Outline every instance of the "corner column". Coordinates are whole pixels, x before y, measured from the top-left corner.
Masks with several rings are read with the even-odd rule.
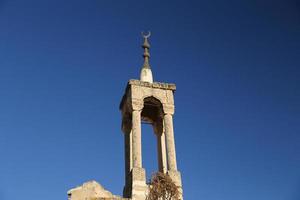
[[[124,154],[125,160],[125,184],[123,190],[123,196],[125,197],[129,197],[131,190],[131,175],[130,175],[132,168],[132,130],[131,132],[132,122],[131,115],[124,109],[122,113],[122,130],[124,134],[124,145],[125,151],[124,149],[125,156]]]
[[[166,173],[167,171],[167,161],[166,152],[165,135],[165,131],[163,127],[164,127],[162,118],[161,121],[159,125],[156,125],[156,133],[155,131],[157,138],[157,144],[158,162],[158,168],[160,172]]]
[[[142,168],[142,156],[141,151],[142,153],[141,142],[141,111],[139,110],[133,110],[132,113],[132,150],[133,168],[137,167],[138,168]]]
[[[182,194],[182,188],[181,175],[179,171],[177,169],[176,155],[175,146],[173,123],[174,105],[164,105],[164,126],[166,139],[167,159],[168,170],[167,172],[168,174],[174,182],[179,188],[180,195],[180,199],[183,199]]]
[[[146,180],[146,174],[145,170],[142,166],[142,152],[141,125],[141,112],[143,108],[143,102],[138,99],[132,99],[132,153],[132,160],[131,181],[131,195],[128,196],[130,196],[132,200],[145,200],[146,196],[147,189]]]
[[[129,132],[124,133],[124,138],[125,154],[125,174],[126,178],[127,176],[130,172],[132,168],[132,146],[131,148],[132,140],[132,135],[131,131]]]
[[[168,170],[178,171],[177,170],[176,154],[175,147],[174,135],[173,126],[173,119],[171,114],[170,113],[166,113],[164,116],[165,134],[166,134],[167,152]]]

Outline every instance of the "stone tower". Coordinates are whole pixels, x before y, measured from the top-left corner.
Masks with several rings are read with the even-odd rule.
[[[142,139],[141,123],[146,122],[152,126],[157,139],[157,147],[158,171],[168,174],[179,188],[182,195],[181,175],[177,168],[175,145],[173,126],[174,104],[174,93],[176,89],[176,84],[153,82],[153,77],[149,61],[150,56],[149,52],[150,46],[148,40],[149,35],[143,35],[144,39],[143,47],[144,49],[144,63],[141,70],[140,76],[140,80],[129,80],[123,97],[120,104],[120,108],[122,115],[122,130],[124,134],[125,158],[125,185],[123,189],[123,197],[115,195],[103,188],[100,184],[95,181],[89,181],[80,186],[74,188],[68,191],[68,200],[145,200],[150,187],[146,182],[146,172],[142,164]]]
[[[123,196],[135,200],[145,200],[148,190],[148,186],[146,183],[146,173],[142,163],[142,138],[141,123],[146,122],[152,126],[157,139],[157,147],[158,169],[161,172],[169,174],[172,179],[182,192],[181,175],[177,168],[173,123],[174,107],[174,93],[176,89],[175,84],[167,83],[153,82],[153,78],[149,61],[150,56],[149,51],[150,46],[148,40],[150,33],[147,35],[143,35],[144,39],[144,42],[142,46],[144,49],[144,63],[141,70],[140,80],[129,80],[124,95],[120,104],[120,108],[122,115],[122,130],[124,134],[125,158],[125,185],[123,191]]]

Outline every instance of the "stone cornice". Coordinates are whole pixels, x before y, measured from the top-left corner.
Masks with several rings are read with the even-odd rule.
[[[170,90],[175,91],[176,89],[176,85],[172,83],[168,83],[154,82],[153,83],[145,82],[138,80],[134,79],[130,79],[128,83],[128,85],[136,85],[145,87],[156,88]]]

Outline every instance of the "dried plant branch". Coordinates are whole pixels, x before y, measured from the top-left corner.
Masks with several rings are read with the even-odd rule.
[[[169,175],[164,173],[159,172],[155,174],[154,174],[151,179],[150,182],[150,188],[149,193],[146,199],[147,200],[180,200],[180,196],[178,188],[172,180]]]

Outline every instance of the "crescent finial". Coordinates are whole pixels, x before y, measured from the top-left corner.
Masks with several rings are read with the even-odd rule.
[[[149,30],[147,34],[143,33],[145,32],[143,30],[141,33],[144,38],[146,39],[150,37],[151,36],[151,32]]]

